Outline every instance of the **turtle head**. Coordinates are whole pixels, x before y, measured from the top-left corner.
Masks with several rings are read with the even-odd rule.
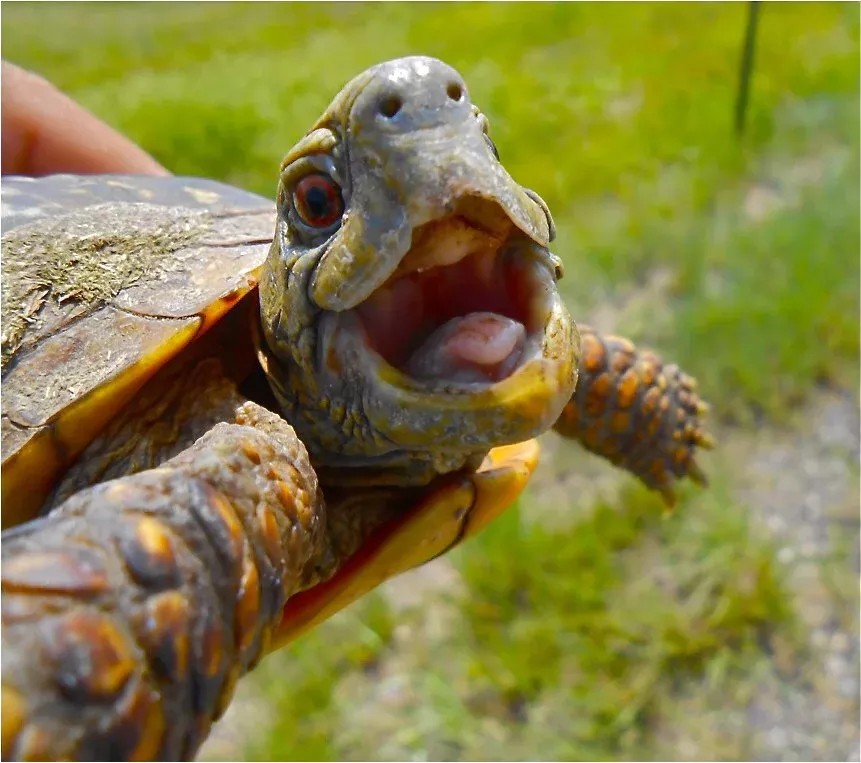
[[[385,471],[396,484],[428,481],[432,476],[478,462],[492,446],[525,440],[552,426],[574,390],[580,338],[555,288],[562,264],[547,248],[555,233],[550,212],[540,196],[516,183],[500,163],[484,115],[471,103],[465,83],[454,69],[430,57],[408,57],[375,66],[352,80],[282,163],[277,200],[277,230],[260,284],[264,342],[260,357],[277,397],[319,466],[343,474],[365,468]]]

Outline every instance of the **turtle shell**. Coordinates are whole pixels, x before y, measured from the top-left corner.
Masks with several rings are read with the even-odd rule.
[[[275,228],[275,207],[269,199],[211,180],[182,177],[56,175],[42,178],[4,177],[2,183],[2,471],[3,527],[31,518],[62,473],[121,408],[160,369],[227,314],[255,287]]]

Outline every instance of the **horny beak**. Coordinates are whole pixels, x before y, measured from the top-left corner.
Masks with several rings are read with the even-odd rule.
[[[348,163],[350,198],[344,222],[320,261],[311,286],[311,299],[321,308],[332,311],[349,310],[363,301],[390,277],[411,246],[413,231],[424,224],[453,213],[463,199],[479,199],[498,207],[522,233],[544,248],[552,237],[552,219],[540,197],[517,184],[493,154],[459,74],[441,62],[417,57],[392,63],[392,69],[375,78],[359,92],[348,114],[346,129],[350,137]]]

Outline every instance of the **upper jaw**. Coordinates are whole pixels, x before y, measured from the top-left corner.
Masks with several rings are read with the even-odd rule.
[[[337,233],[326,246],[310,286],[310,299],[321,309],[339,312],[356,307],[387,281],[401,264],[414,242],[414,232],[429,223],[458,213],[467,199],[484,214],[491,209],[538,246],[546,247],[552,237],[552,219],[541,198],[517,184],[493,155],[477,121],[471,114],[467,121],[458,120],[411,133],[394,135],[374,129],[355,130],[350,136],[351,182],[349,208]]]

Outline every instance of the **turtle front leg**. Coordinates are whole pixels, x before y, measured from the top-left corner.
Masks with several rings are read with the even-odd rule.
[[[576,390],[554,427],[563,436],[576,439],[588,449],[636,475],[649,487],[659,491],[669,506],[675,502],[674,483],[687,476],[699,484],[706,484],[705,476],[696,462],[696,447],[711,448],[715,443],[705,430],[703,419],[709,408],[696,394],[696,381],[675,365],[666,365],[652,352],[637,349],[629,340],[614,336],[600,336],[592,327],[580,326],[582,353]]]
[[[4,759],[122,760],[127,759],[186,759],[193,755],[228,702],[237,680],[263,655],[289,595],[327,573],[333,562],[327,550],[325,506],[304,448],[286,422],[251,402],[239,407],[235,424],[220,424],[191,446],[159,467],[77,492],[46,517],[2,534],[2,754]]]

